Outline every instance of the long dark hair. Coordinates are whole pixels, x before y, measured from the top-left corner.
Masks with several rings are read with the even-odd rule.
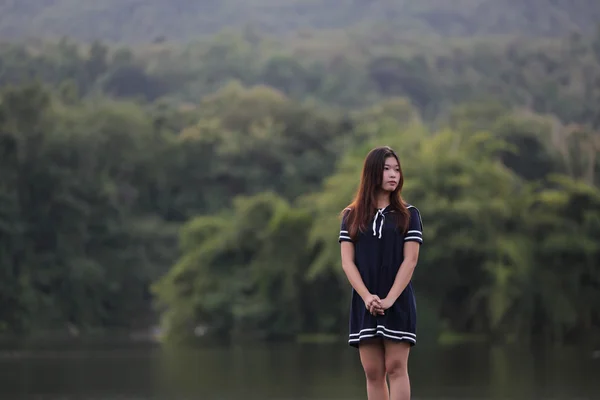
[[[346,219],[346,224],[350,237],[355,241],[359,231],[366,231],[377,210],[377,191],[382,185],[385,160],[389,157],[394,157],[398,162],[400,173],[398,184],[396,188],[390,195],[390,204],[389,208],[394,211],[396,221],[398,228],[405,232],[408,226],[409,220],[409,213],[406,205],[401,195],[404,179],[400,161],[394,150],[387,146],[381,146],[373,149],[369,152],[364,161],[360,184],[354,199],[342,212]]]

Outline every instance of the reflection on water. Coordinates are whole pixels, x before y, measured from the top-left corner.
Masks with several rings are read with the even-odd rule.
[[[355,349],[342,345],[312,345],[268,344],[187,349],[163,349],[154,345],[106,345],[9,350],[0,351],[0,399],[7,400],[101,400],[186,399],[227,400],[232,399],[263,400],[286,399],[292,400],[365,399],[364,378]],[[422,345],[412,351],[410,369],[414,399],[440,400],[445,399],[563,399],[567,400],[600,399],[600,358],[594,358],[591,351],[578,349],[535,351],[505,347],[461,346],[446,348],[433,348]]]

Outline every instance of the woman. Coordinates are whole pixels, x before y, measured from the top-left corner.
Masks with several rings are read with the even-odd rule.
[[[407,367],[410,348],[416,344],[416,304],[411,281],[412,274],[417,264],[420,246],[423,242],[421,217],[417,208],[404,202],[401,196],[403,177],[399,159],[390,147],[379,147],[370,151],[365,160],[359,189],[354,200],[342,213],[342,220],[339,238],[343,270],[353,288],[351,303],[349,345],[359,349],[360,359],[366,375],[368,400],[409,400],[411,391]],[[386,375],[389,379],[389,392],[387,382]]]

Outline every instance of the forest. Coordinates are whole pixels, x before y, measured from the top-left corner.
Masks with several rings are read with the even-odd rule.
[[[41,335],[47,332],[104,332],[160,325],[165,341],[193,340],[201,331],[220,338],[307,340],[342,340],[346,333],[350,290],[339,261],[339,214],[356,191],[363,158],[371,147],[386,144],[398,150],[405,176],[404,197],[421,210],[425,241],[414,277],[419,313],[419,338],[446,343],[458,340],[523,341],[563,344],[595,338],[600,330],[600,75],[600,30],[572,31],[567,23],[561,35],[498,36],[476,31],[472,36],[414,36],[349,29],[342,31],[322,29],[279,35],[250,27],[222,31],[188,41],[127,44],[127,37],[86,42],[86,35],[58,40],[14,39],[0,45],[0,334]],[[13,1],[13,13],[35,10]],[[46,13],[57,7],[70,1],[47,2]],[[565,2],[553,1],[552,15]],[[570,20],[592,14],[574,12]],[[313,1],[313,11],[325,1]]]

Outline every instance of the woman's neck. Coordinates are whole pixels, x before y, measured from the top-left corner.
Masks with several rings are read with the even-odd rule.
[[[376,198],[377,204],[377,208],[381,209],[387,207],[390,203],[390,193],[385,191],[381,191],[377,193]]]

